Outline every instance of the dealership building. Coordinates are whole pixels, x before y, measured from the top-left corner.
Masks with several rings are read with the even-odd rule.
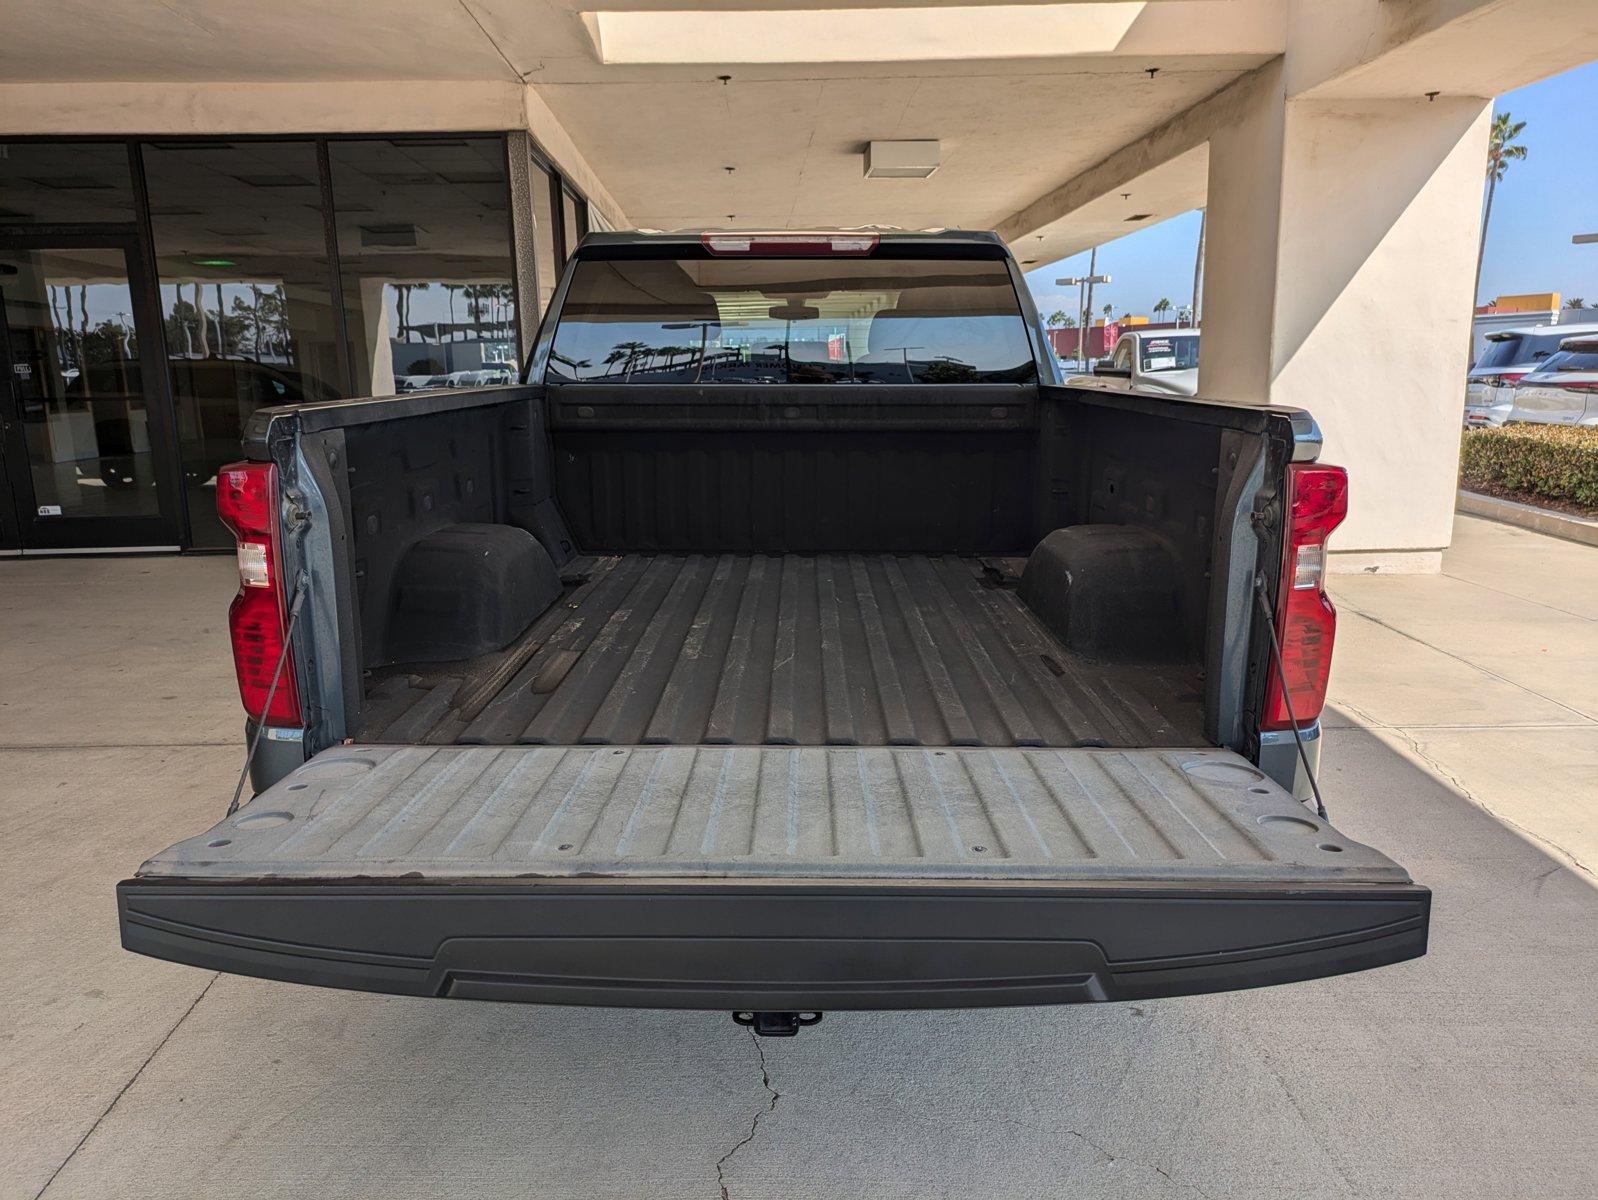
[[[964,227],[997,229],[1029,269],[1199,206],[1208,209],[1201,392],[1220,399],[1311,408],[1325,431],[1326,457],[1350,467],[1355,499],[1336,546],[1345,568],[1434,570],[1449,539],[1486,139],[1493,95],[1598,57],[1598,5],[1561,0],[1125,0],[1025,4],[732,0],[404,0],[377,5],[12,0],[0,40],[0,429],[0,554],[229,546],[211,506],[216,468],[236,455],[243,422],[259,406],[512,380],[569,254],[588,230],[614,228]]]

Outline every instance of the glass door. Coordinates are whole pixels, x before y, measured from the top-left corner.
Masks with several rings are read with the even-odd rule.
[[[0,531],[23,549],[175,548],[179,542],[173,462],[160,376],[159,332],[149,307],[151,294],[132,238],[28,236],[0,238],[0,428],[3,432],[4,490],[0,504],[10,509]]]

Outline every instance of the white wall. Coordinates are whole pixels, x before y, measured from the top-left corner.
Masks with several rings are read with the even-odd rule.
[[[1473,273],[1490,102],[1484,99],[1288,100],[1279,71],[1265,78],[1248,115],[1212,138],[1201,393],[1248,402],[1290,405],[1313,411],[1326,437],[1324,459],[1348,467],[1351,479],[1350,516],[1332,544],[1342,568],[1435,569],[1451,536],[1463,379],[1469,358]]]

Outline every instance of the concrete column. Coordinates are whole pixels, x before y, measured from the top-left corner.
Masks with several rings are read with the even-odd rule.
[[[391,341],[392,331],[389,319],[388,306],[390,281],[380,277],[364,277],[360,281],[361,307],[366,352],[369,356],[370,381],[368,394],[374,396],[388,396],[396,393]]]
[[[1351,483],[1350,515],[1332,542],[1334,570],[1435,571],[1451,536],[1465,370],[1468,363],[1473,279],[1491,101],[1478,98],[1288,99],[1281,61],[1259,72],[1251,99],[1211,141],[1200,393],[1250,403],[1292,405],[1314,412],[1326,437],[1323,459],[1348,467]]]

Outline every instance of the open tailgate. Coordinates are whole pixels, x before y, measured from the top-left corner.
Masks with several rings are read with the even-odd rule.
[[[248,975],[380,992],[553,1003],[766,1010],[937,1007],[1116,1000],[1233,989],[1338,974],[1413,958],[1425,953],[1431,893],[1385,856],[1336,832],[1240,756],[1225,750],[717,746],[442,747],[349,745],[323,752],[209,831],[160,853],[117,888],[123,946],[147,955]]]

